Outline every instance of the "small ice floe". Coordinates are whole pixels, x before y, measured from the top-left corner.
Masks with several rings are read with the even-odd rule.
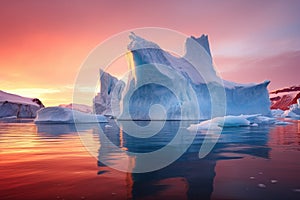
[[[284,111],[284,112],[281,117],[288,118],[296,119],[300,119],[300,115],[298,115],[294,112],[291,110],[288,110]]]
[[[298,187],[297,189],[293,189],[293,192],[300,192],[300,189]]]
[[[281,121],[277,121],[276,120],[275,125],[289,125],[293,123],[289,122]]]
[[[243,117],[249,121],[251,125],[252,124],[265,125],[274,124],[276,120],[274,119],[276,118],[264,116],[260,114],[253,114],[251,115],[241,115],[241,117]]]
[[[270,183],[274,184],[278,182],[278,180],[273,179],[269,181],[272,182]]]
[[[198,124],[191,124],[190,127],[186,128],[190,131],[205,130],[211,129],[209,130],[221,130],[221,127],[236,127],[249,126],[250,124],[250,122],[243,117],[239,116],[225,116],[223,117],[217,117],[210,120],[208,120],[201,122]]]
[[[262,188],[266,188],[266,185],[261,183],[257,185],[259,186],[257,187]]]
[[[259,172],[259,175],[262,175],[263,173],[264,172]]]
[[[105,128],[111,128],[112,126],[107,124],[106,126],[105,124]]]
[[[272,116],[276,118],[278,118],[282,117],[282,116],[284,112],[283,110],[279,109],[272,109],[271,112]]]
[[[287,125],[292,124],[291,122],[281,121],[274,119],[276,118],[264,116],[260,114],[253,114],[251,115],[243,115],[235,116],[227,115],[229,116],[219,117],[213,118],[209,120],[203,121],[198,124],[192,124],[187,128],[189,131],[210,130],[222,130],[222,128],[227,127],[244,127],[248,126],[255,127],[263,125],[269,125],[273,124],[278,125]]]
[[[250,180],[254,180],[256,178],[252,176],[248,178],[252,179]]]

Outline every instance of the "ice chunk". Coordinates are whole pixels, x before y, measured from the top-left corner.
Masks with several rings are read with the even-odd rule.
[[[59,107],[47,107],[42,109],[37,112],[37,116],[34,121],[36,122],[34,123],[86,123],[103,122],[107,122],[107,118],[101,115],[97,115],[85,113],[67,108]]]
[[[242,116],[226,116],[224,117],[217,117],[210,120],[208,120],[201,122],[198,124],[193,124],[187,129],[191,131],[197,130],[210,129],[220,129],[220,127],[238,127],[249,126],[250,124],[250,122]]]
[[[261,183],[257,185],[259,186],[258,187],[262,188],[266,188],[266,185]]]
[[[276,118],[278,118],[282,117],[282,113],[283,115],[284,111],[280,109],[272,109],[271,112],[272,116]]]
[[[278,182],[278,180],[273,179],[269,181],[272,182],[270,183],[274,184]]]
[[[293,123],[289,122],[281,121],[277,121],[276,120],[275,125],[289,125]]]
[[[219,129],[222,127],[236,127],[251,126],[255,126],[271,124],[283,125],[284,124],[290,124],[287,122],[281,122],[277,121],[273,118],[267,117],[260,114],[256,114],[252,115],[247,115],[231,116],[217,117],[210,120],[203,121],[198,124],[193,124],[188,127],[188,131],[189,129],[190,131],[211,129],[211,130],[215,129]]]
[[[287,118],[300,119],[300,115],[298,115],[292,111],[291,110],[287,110],[283,112],[285,113],[282,114],[282,118],[283,117]]]

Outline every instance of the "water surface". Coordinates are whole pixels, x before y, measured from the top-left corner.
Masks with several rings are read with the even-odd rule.
[[[0,123],[0,189],[1,199],[166,199],[170,198],[177,199],[300,199],[300,121],[293,121],[293,125],[234,128],[224,129],[217,143],[209,154],[204,159],[199,159],[198,154],[205,135],[198,132],[192,144],[182,156],[170,165],[157,171],[145,173],[138,173],[120,172],[107,166],[98,160],[105,160],[113,166],[122,165],[123,156],[128,156],[125,151],[144,153],[151,152],[162,148],[171,141],[179,127],[179,121],[173,121],[167,122],[161,132],[150,138],[141,139],[131,136],[117,126],[113,120],[108,125],[101,124],[105,136],[122,150],[126,155],[115,152],[111,151],[110,146],[104,142],[97,124],[86,124],[79,127],[80,131],[80,137],[74,125],[68,124],[58,124],[36,125],[31,122],[11,123]],[[93,148],[83,146],[81,137],[87,137],[93,141],[95,157],[86,150]],[[186,144],[187,138],[192,136],[187,134],[178,143],[177,149]],[[142,161],[133,158],[133,162],[137,165]],[[185,122],[185,127],[193,122]]]

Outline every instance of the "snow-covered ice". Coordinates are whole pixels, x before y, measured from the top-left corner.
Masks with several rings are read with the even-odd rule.
[[[38,110],[44,106],[40,100],[36,98],[30,98],[8,93],[0,90],[0,118],[7,117],[28,118],[34,118],[36,115],[37,110]]]
[[[37,116],[34,121],[36,122],[34,123],[86,123],[103,122],[107,122],[107,118],[102,115],[97,115],[85,113],[67,108],[55,106],[56,107],[47,107],[42,109],[37,112]]]

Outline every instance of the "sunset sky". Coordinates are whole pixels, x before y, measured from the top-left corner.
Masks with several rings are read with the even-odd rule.
[[[72,88],[81,64],[93,48],[113,35],[126,30],[143,27],[161,27],[176,30],[187,35],[199,36],[203,33],[208,34],[215,67],[224,79],[241,83],[256,82],[261,82],[267,79],[271,80],[270,89],[299,84],[300,66],[300,1],[263,1],[259,0],[255,1],[171,1],[115,0],[107,1],[59,0],[27,1],[4,0],[0,2],[0,90],[11,92],[26,96],[40,98],[46,106],[72,102]]]

